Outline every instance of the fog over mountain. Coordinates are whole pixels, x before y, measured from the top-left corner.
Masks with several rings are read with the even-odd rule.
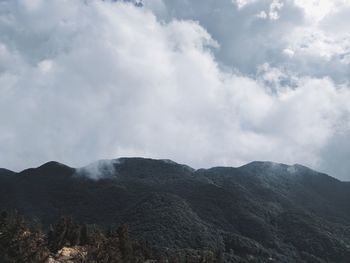
[[[349,180],[350,91],[349,87],[350,39],[348,30],[350,2],[346,0],[321,0],[315,1],[293,0],[193,0],[189,1],[161,0],[128,1],[72,0],[1,0],[0,8],[0,165],[16,171],[52,160],[56,160],[77,167],[98,159],[110,159],[116,156],[147,156],[155,158],[176,160],[196,168],[221,165],[237,166],[256,160],[268,160],[284,163],[299,163],[327,173],[342,180]]]

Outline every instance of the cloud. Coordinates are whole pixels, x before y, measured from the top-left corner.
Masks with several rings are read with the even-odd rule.
[[[118,159],[114,159],[112,160],[100,160],[93,162],[88,165],[76,169],[75,176],[82,176],[87,177],[93,180],[98,180],[106,178],[114,178],[118,175],[116,170],[116,166],[122,161]]]
[[[315,0],[311,1],[307,0],[294,0],[295,5],[303,9],[307,18],[312,22],[317,23],[321,21],[326,17],[331,15],[345,8],[350,6],[350,1],[348,0]]]
[[[219,42],[221,48],[212,50],[220,65],[224,67],[234,68],[245,74],[255,74],[257,69],[257,65],[267,62],[273,65],[279,64],[285,60],[285,56],[282,51],[288,46],[288,36],[295,28],[304,25],[305,22],[303,10],[290,1],[243,1],[241,7],[237,9],[237,3],[230,0],[216,1],[183,1],[163,0],[163,6],[162,12],[153,11],[160,20],[169,21],[173,19],[189,19],[197,21],[208,31],[213,38]],[[263,14],[267,19],[261,19],[258,14]]]
[[[236,69],[245,74],[255,74],[258,66],[267,62],[272,65],[277,66],[288,67],[299,74],[315,77],[321,77],[330,76],[338,83],[348,82],[349,65],[344,66],[349,60],[349,44],[350,37],[348,33],[348,11],[350,4],[349,0],[319,0],[315,1],[289,0],[233,1],[229,0],[217,1],[185,1],[163,0],[162,12],[154,11],[158,18],[167,21],[173,19],[192,19],[197,21],[220,43],[220,48],[213,51],[220,64]],[[291,50],[295,53],[287,59],[285,50]]]
[[[1,166],[18,170],[54,159],[74,166],[82,166],[97,159],[111,159],[121,156],[141,156],[170,159],[196,167],[207,167],[215,165],[240,165],[253,160],[268,160],[290,163],[300,163],[324,170],[345,180],[349,167],[347,162],[342,162],[340,170],[335,164],[326,165],[327,150],[334,154],[334,162],[348,150],[335,147],[348,138],[350,110],[349,106],[350,93],[347,85],[330,76],[298,70],[305,61],[300,56],[308,58],[315,55],[300,52],[301,45],[288,39],[297,27],[307,28],[297,22],[304,13],[293,3],[285,1],[278,11],[279,19],[263,21],[255,16],[260,10],[270,10],[271,1],[255,1],[239,9],[232,1],[215,1],[216,10],[206,1],[145,1],[143,9],[128,3],[92,0],[12,1],[0,1],[0,154]]]
[[[232,0],[233,4],[235,4],[236,5],[238,9],[244,8],[246,6],[255,2],[257,0]]]

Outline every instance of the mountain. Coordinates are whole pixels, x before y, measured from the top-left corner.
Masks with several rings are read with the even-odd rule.
[[[211,248],[222,252],[224,262],[350,262],[350,184],[300,165],[287,165],[268,162],[253,162],[238,168],[220,167],[196,170],[190,167],[167,160],[158,160],[139,158],[121,158],[114,160],[100,161],[82,168],[72,168],[56,162],[49,162],[37,168],[33,168],[17,173],[4,169],[0,169],[0,210],[16,210],[25,217],[40,223],[45,230],[62,215],[70,215],[80,223],[97,224],[105,227],[127,223],[132,237],[148,241],[155,247],[167,249],[190,249]]]

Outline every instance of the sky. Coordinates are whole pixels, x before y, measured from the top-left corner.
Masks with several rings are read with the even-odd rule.
[[[289,164],[299,163],[341,179],[350,181],[350,32],[350,0],[146,0],[134,2],[91,0],[0,0],[0,166],[18,171],[28,167],[34,167],[50,160],[56,160],[78,168],[98,159],[111,159],[126,156],[138,156],[173,160],[196,168],[216,166],[239,166],[254,160],[271,161]]]

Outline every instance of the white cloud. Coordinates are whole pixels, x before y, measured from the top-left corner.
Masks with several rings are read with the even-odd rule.
[[[338,11],[348,6],[350,6],[350,1],[348,0],[294,0],[295,4],[304,10],[305,13],[307,17],[311,22],[316,23],[320,22],[323,19],[329,15]]]
[[[284,54],[290,58],[292,58],[294,56],[295,52],[294,50],[289,48],[285,48],[283,51]]]
[[[326,170],[341,177],[334,165],[325,166],[326,150],[330,149],[336,154],[343,156],[346,150],[334,151],[334,145],[346,139],[349,132],[349,88],[326,76],[309,75],[286,66],[295,62],[300,69],[299,57],[303,52],[303,45],[288,38],[294,31],[294,15],[286,19],[285,12],[289,11],[297,17],[295,8],[286,2],[278,9],[279,20],[271,23],[257,19],[254,14],[270,6],[271,2],[263,6],[258,1],[232,15],[221,6],[218,11],[226,26],[209,27],[210,20],[202,20],[194,7],[182,11],[180,3],[153,2],[153,7],[137,8],[130,4],[106,1],[60,0],[30,2],[7,0],[0,3],[0,29],[0,154],[1,166],[16,169],[37,165],[52,158],[78,167],[97,159],[108,159],[123,156],[142,156],[171,159],[197,167],[206,167],[214,165],[238,165],[254,160],[268,160],[291,163],[297,162]],[[222,69],[225,63],[220,55],[221,50],[223,55],[232,53],[237,61],[234,69]],[[234,34],[227,34],[228,24],[236,26]],[[185,19],[180,13],[194,12]],[[242,19],[241,24],[230,23],[235,19]],[[157,16],[150,10],[158,7]],[[227,48],[232,42],[234,49]]]
[[[96,161],[77,169],[75,175],[78,176],[85,176],[91,179],[96,180],[102,179],[105,178],[114,178],[119,175],[117,175],[116,166],[121,163],[121,159],[115,159],[111,160],[100,160]]]
[[[276,20],[280,18],[279,12],[282,8],[284,4],[279,0],[273,0],[271,4],[270,3],[269,12],[269,18],[272,20]]]
[[[268,17],[267,13],[264,11],[260,11],[257,15],[257,17],[263,19],[267,19]]]
[[[278,20],[280,17],[279,13],[282,8],[284,4],[279,0],[272,0],[268,8],[268,10],[264,11],[260,11],[257,15],[257,17],[263,19]]]
[[[310,28],[304,28],[296,29],[293,33],[288,36],[290,45],[292,49],[296,50],[304,56],[308,55],[309,56],[318,57],[324,60],[328,61],[337,56],[350,52],[350,36],[341,35],[337,36],[332,36],[321,30],[312,27]]]
[[[232,0],[232,2],[236,5],[238,9],[244,8],[244,7],[257,1],[258,0]]]
[[[43,60],[39,62],[38,65],[39,70],[44,73],[48,73],[51,69],[52,71],[53,63],[51,60]]]

